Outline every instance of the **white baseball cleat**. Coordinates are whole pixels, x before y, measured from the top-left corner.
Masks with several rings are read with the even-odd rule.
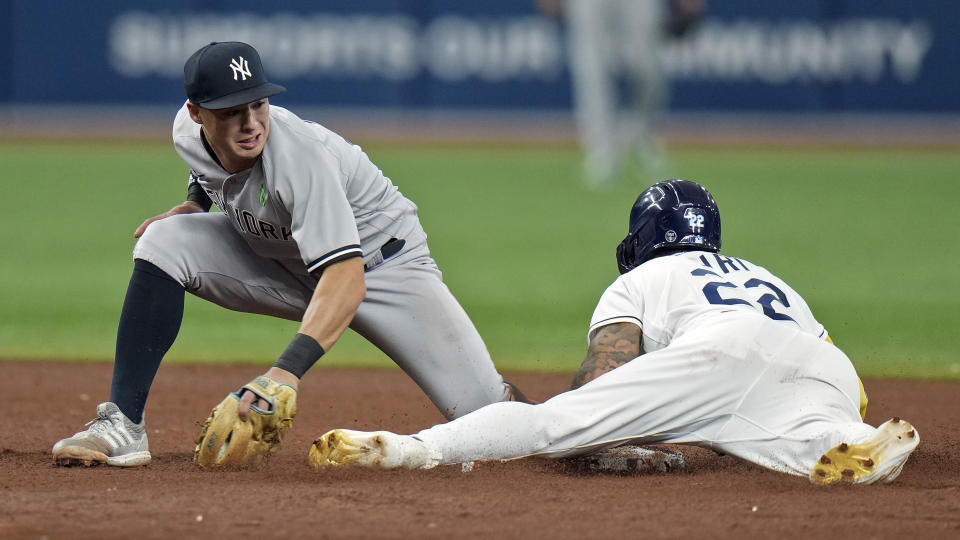
[[[149,464],[151,458],[145,426],[143,419],[139,424],[135,424],[126,417],[113,402],[100,403],[97,409],[98,417],[87,424],[89,428],[57,442],[52,448],[55,464],[63,466],[80,465],[89,466],[104,463],[112,466],[129,467]]]
[[[919,434],[910,423],[895,417],[879,426],[871,437],[857,444],[842,443],[825,453],[811,470],[809,477],[812,482],[821,485],[828,485],[840,482],[856,484],[889,483],[899,476],[906,461],[919,444]]]
[[[309,463],[316,468],[347,466],[358,466],[370,468],[391,469],[403,468],[408,469],[427,469],[435,467],[439,463],[440,457],[429,449],[423,442],[411,436],[394,434],[386,431],[366,432],[341,429],[336,429],[326,433],[314,441],[309,454]]]

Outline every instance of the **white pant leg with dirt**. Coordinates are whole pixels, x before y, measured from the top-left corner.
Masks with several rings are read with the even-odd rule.
[[[365,273],[367,293],[350,326],[388,355],[418,384],[446,418],[455,418],[488,404],[508,399],[509,393],[493,364],[484,343],[467,315],[445,285],[425,243],[408,243],[401,252]],[[302,261],[280,261],[256,255],[240,236],[226,216],[218,213],[198,213],[175,216],[152,223],[135,248],[134,257],[149,261],[183,284],[188,292],[229,309],[300,321],[312,295],[316,280],[307,274]],[[284,343],[277,343],[279,355]]]
[[[531,456],[560,457],[582,454],[630,441],[640,444],[673,443],[704,446],[787,474],[806,475],[824,452],[841,442],[856,443],[869,437],[875,429],[859,419],[859,384],[853,365],[839,349],[811,335],[800,332],[791,324],[748,314],[719,317],[685,333],[665,349],[649,353],[586,384],[535,406],[518,403],[496,403],[464,418],[422,431],[415,436],[442,455],[441,464]]]

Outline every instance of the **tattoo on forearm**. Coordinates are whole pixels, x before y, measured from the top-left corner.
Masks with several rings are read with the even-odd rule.
[[[639,327],[630,323],[615,323],[599,329],[591,339],[586,358],[575,375],[570,389],[577,388],[599,376],[634,359],[641,354],[641,337],[642,333]]]

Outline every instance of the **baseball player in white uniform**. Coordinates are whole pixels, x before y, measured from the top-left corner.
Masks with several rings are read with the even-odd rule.
[[[349,326],[391,357],[423,390],[447,419],[456,418],[487,404],[522,397],[495,369],[484,343],[468,317],[444,283],[429,251],[414,203],[406,199],[360,148],[318,124],[300,119],[290,111],[270,104],[268,98],[285,90],[266,80],[257,50],[241,42],[212,43],[195,52],[184,66],[187,101],[174,118],[173,133],[174,147],[190,169],[189,200],[146,222],[136,230],[135,265],[121,317],[110,402],[99,405],[97,418],[89,429],[57,443],[53,450],[57,464],[104,463],[120,466],[141,465],[150,461],[143,416],[147,394],[162,357],[174,341],[182,318],[184,290],[232,310],[263,314],[302,322],[298,332],[266,377],[296,388],[300,377],[332,346]],[[269,403],[250,392],[241,392],[239,414],[244,421],[252,406],[268,411]],[[222,211],[208,214],[212,202]]]
[[[818,484],[890,482],[897,477],[920,436],[908,422],[895,418],[876,428],[862,422],[867,400],[851,361],[831,341],[800,295],[778,277],[751,261],[720,254],[720,216],[713,197],[701,185],[680,179],[657,183],[642,193],[631,210],[629,233],[616,251],[621,275],[603,294],[590,322],[588,355],[575,377],[574,388],[541,404],[499,403],[411,436],[334,429],[318,439],[311,450],[310,462],[318,467],[352,464],[386,468],[422,468],[481,460],[504,460],[528,456],[561,457],[585,454],[624,444],[674,443],[702,446],[779,472],[807,476]]]

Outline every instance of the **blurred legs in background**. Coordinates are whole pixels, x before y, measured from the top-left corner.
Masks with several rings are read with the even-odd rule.
[[[648,182],[657,180],[667,166],[656,135],[657,127],[665,105],[666,85],[658,54],[663,37],[667,11],[665,4],[659,0],[566,0],[565,14],[568,25],[570,66],[573,86],[574,113],[580,143],[584,153],[584,172],[587,185],[596,188],[606,187],[616,182],[630,160],[636,160]]]
[[[567,25],[569,64],[572,78],[574,114],[580,144],[584,154],[584,180],[590,188],[607,188],[635,169],[641,177],[639,185],[662,180],[667,171],[667,160],[658,134],[668,100],[668,82],[661,64],[660,51],[666,40],[683,36],[698,22],[704,6],[703,0],[565,0],[561,8]],[[558,16],[555,2],[540,0],[541,10]]]

